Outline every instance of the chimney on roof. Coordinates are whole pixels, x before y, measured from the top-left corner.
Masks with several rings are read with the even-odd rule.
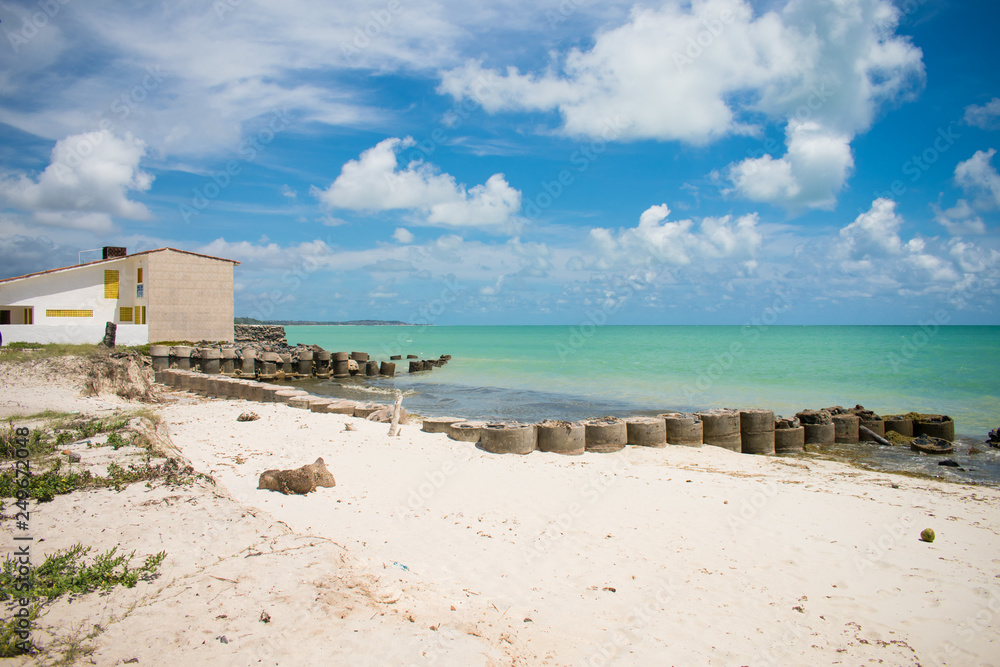
[[[102,259],[117,258],[126,256],[126,248],[124,247],[106,246],[102,248]]]

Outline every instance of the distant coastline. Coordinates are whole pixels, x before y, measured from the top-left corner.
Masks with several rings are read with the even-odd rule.
[[[234,324],[262,325],[305,326],[416,326],[416,325],[400,321],[364,320],[342,321],[303,321],[281,320],[273,320],[263,321],[252,318],[242,317],[235,317]]]

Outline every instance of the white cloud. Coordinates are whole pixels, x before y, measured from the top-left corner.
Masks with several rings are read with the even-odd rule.
[[[292,188],[286,184],[281,186],[280,192],[283,196],[293,200],[297,200],[297,191]]]
[[[154,177],[138,168],[145,153],[145,144],[129,135],[119,138],[106,131],[97,131],[70,136],[58,141],[52,151],[50,165],[35,179],[23,174],[6,174],[0,177],[0,198],[7,206],[32,213],[36,221],[44,225],[101,231],[110,231],[113,227],[112,217],[140,220],[148,219],[152,216],[144,204],[128,199],[129,192],[146,192],[151,186]]]
[[[904,221],[895,211],[896,202],[887,198],[879,198],[873,202],[869,211],[861,214],[851,223],[840,230],[841,248],[850,258],[862,258],[874,255],[878,256],[883,254],[898,255],[903,252],[903,244],[899,234]]]
[[[965,108],[964,122],[969,125],[977,127],[986,130],[993,130],[1000,129],[1000,98],[994,98],[985,105],[970,105]]]
[[[784,158],[757,156],[731,169],[737,191],[754,200],[827,208],[854,166],[849,145],[856,134],[869,128],[881,104],[904,98],[923,82],[922,53],[905,38],[892,35],[900,12],[887,0],[842,0],[838,2],[808,3],[790,0],[779,10],[757,14],[746,0],[696,0],[690,4],[670,3],[658,9],[635,8],[626,24],[597,34],[590,50],[573,49],[542,73],[523,73],[513,67],[502,73],[473,61],[443,73],[440,90],[457,98],[474,98],[488,111],[558,111],[564,134],[613,139],[660,139],[702,144],[727,135],[757,133],[751,122],[762,112],[775,121],[787,123],[788,152]]]
[[[403,209],[421,212],[421,224],[452,227],[473,227],[500,232],[513,231],[519,224],[515,217],[521,206],[521,192],[510,187],[502,174],[494,174],[483,184],[467,189],[448,174],[440,172],[430,164],[414,160],[401,169],[397,160],[398,152],[415,144],[411,137],[390,138],[363,152],[358,160],[351,160],[344,165],[338,178],[325,190],[314,187],[311,193],[331,208],[378,211]]]
[[[1000,175],[990,162],[997,151],[991,148],[987,151],[977,151],[972,158],[957,165],[955,171],[955,182],[968,193],[979,194],[978,202],[982,205],[992,207],[1000,207]]]
[[[986,233],[986,227],[980,216],[976,213],[965,199],[960,199],[956,205],[950,209],[942,210],[936,206],[932,207],[935,213],[935,221],[942,225],[952,236],[977,235]]]
[[[400,227],[395,230],[392,238],[402,244],[409,244],[413,242],[415,237],[410,231],[405,228]]]

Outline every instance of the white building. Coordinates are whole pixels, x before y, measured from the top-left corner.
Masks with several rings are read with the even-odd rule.
[[[0,334],[4,343],[19,341],[39,343],[98,343],[103,338],[107,321],[117,324],[117,344],[133,345],[164,341],[233,341],[234,287],[233,271],[239,262],[165,247],[126,256],[124,248],[105,247],[102,260],[0,280]]]

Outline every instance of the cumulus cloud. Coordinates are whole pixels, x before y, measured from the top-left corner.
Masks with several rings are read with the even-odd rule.
[[[985,105],[970,105],[965,108],[964,121],[966,124],[986,130],[993,130],[1000,129],[1000,98],[994,98]]]
[[[718,218],[706,217],[696,224],[694,220],[688,219],[669,221],[670,210],[665,203],[651,207],[642,213],[637,227],[614,231],[604,228],[595,228],[590,231],[590,240],[599,259],[599,268],[615,268],[619,266],[637,266],[648,259],[674,266],[685,266],[702,259],[751,260],[762,245],[762,236],[757,227],[758,218],[756,214],[745,215],[734,220],[731,215]]]
[[[895,212],[896,202],[887,198],[879,198],[873,202],[869,211],[861,214],[851,223],[840,230],[841,247],[850,257],[860,257],[885,254],[898,255],[903,252],[903,244],[899,232],[903,224],[903,219]]]
[[[972,158],[957,165],[955,171],[955,182],[968,193],[978,195],[978,203],[990,207],[1000,207],[1000,175],[990,162],[997,151],[991,148],[987,151],[977,151]]]
[[[58,141],[52,151],[50,164],[36,179],[22,173],[0,175],[0,199],[9,207],[32,213],[35,220],[43,225],[106,232],[113,228],[112,217],[140,220],[150,219],[151,214],[143,204],[129,199],[129,192],[146,192],[151,186],[154,177],[138,168],[145,153],[145,144],[129,135],[119,138],[105,130],[69,136]]]
[[[942,225],[952,236],[974,235],[985,234],[986,226],[981,218],[973,209],[965,199],[960,199],[954,207],[943,210],[936,206],[932,206],[935,213],[935,221]]]
[[[415,237],[410,231],[405,228],[400,227],[395,230],[392,238],[402,244],[409,244],[413,242]]]
[[[697,0],[691,3],[668,3],[660,9],[635,8],[626,24],[597,34],[590,50],[573,49],[543,73],[523,73],[514,67],[501,72],[472,61],[443,74],[440,90],[458,99],[473,98],[488,111],[558,111],[562,133],[607,139],[659,139],[701,144],[732,134],[754,134],[760,130],[751,122],[761,114],[788,125],[785,157],[758,155],[730,169],[736,192],[754,200],[827,208],[854,166],[849,144],[856,134],[869,128],[881,104],[904,98],[923,83],[922,53],[905,38],[893,35],[900,12],[887,0],[849,0],[819,3],[787,2],[780,10],[757,14],[746,0]]]
[[[342,167],[341,173],[328,189],[312,188],[313,195],[330,208],[379,211],[402,209],[421,212],[421,224],[451,227],[474,227],[497,232],[506,232],[517,228],[518,222],[515,217],[521,206],[521,192],[510,187],[502,174],[494,174],[485,183],[468,189],[449,174],[439,172],[433,165],[415,160],[403,167],[398,164],[398,152],[415,144],[412,137],[390,138],[363,152],[358,160],[351,160]]]

